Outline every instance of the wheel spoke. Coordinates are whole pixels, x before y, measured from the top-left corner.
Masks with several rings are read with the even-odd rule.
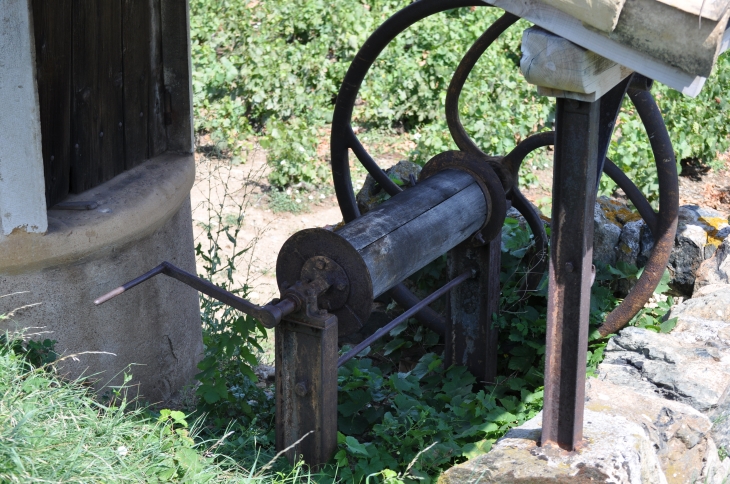
[[[493,42],[508,28],[520,18],[510,13],[506,12],[483,33],[471,47],[461,61],[456,70],[448,88],[445,105],[447,123],[452,137],[458,147],[463,151],[486,156],[482,151],[467,134],[460,120],[458,106],[460,95],[467,78],[479,59]]]
[[[375,180],[390,196],[395,196],[403,190],[394,183],[372,158],[362,145],[352,130],[350,130],[350,140],[349,138],[350,147],[355,155],[368,172]]]
[[[627,176],[624,172],[620,169],[609,159],[605,157],[604,164],[604,173],[608,176],[621,188],[637,209],[639,213],[651,231],[653,235],[657,234],[657,215],[653,210],[650,204],[638,188]]]

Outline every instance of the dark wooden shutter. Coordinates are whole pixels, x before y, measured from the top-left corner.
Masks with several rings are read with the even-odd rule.
[[[167,138],[164,114],[164,89],[160,0],[32,0],[33,11],[47,203],[49,207],[63,200],[68,194],[86,191],[167,150]]]

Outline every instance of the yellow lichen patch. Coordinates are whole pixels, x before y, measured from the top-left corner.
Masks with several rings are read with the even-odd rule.
[[[598,202],[606,217],[609,221],[621,228],[627,223],[641,219],[640,214],[629,209],[628,206],[616,200],[603,198],[599,198]]]
[[[601,413],[604,412],[609,413],[614,410],[612,406],[607,404],[602,403],[594,400],[587,403],[585,408],[592,411]]]
[[[718,217],[699,217],[698,221],[707,227],[706,229],[708,236],[708,244],[719,246],[723,240],[717,237],[717,233],[722,229],[728,226],[728,221],[726,218]]]

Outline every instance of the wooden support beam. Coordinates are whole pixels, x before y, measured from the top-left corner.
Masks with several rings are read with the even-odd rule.
[[[645,76],[663,83],[691,97],[697,96],[706,80],[706,76],[687,72],[663,60],[624,43],[618,39],[605,33],[587,27],[579,20],[539,0],[522,0],[518,2],[511,0],[483,0],[485,3],[496,6],[527,20],[551,32],[557,33],[561,36],[589,50],[609,59]],[[730,47],[730,28],[718,39],[720,52]],[[696,17],[691,27],[696,28],[700,20]],[[708,23],[703,19],[703,24]]]
[[[327,462],[337,449],[337,317],[329,315],[320,328],[311,327],[301,322],[288,318],[280,323],[275,329],[276,387],[276,446],[279,451],[286,450],[287,457],[292,464],[301,458],[310,466],[317,467]]]
[[[467,281],[450,291],[449,296],[449,315],[445,341],[444,366],[459,365],[467,367],[480,383],[494,383],[497,375],[497,365],[498,329],[494,324],[494,315],[499,312],[500,290],[501,234],[484,247],[472,247],[470,243],[463,243],[449,252],[449,277],[452,279],[470,268],[478,267],[479,273],[477,277]]]
[[[527,81],[538,86],[538,94],[546,96],[567,98],[590,102],[597,100],[632,73],[630,69],[583,48],[564,38],[538,27],[532,27],[523,31],[522,46],[521,70]]]
[[[585,24],[604,32],[612,32],[619,20],[619,16],[626,0],[541,0],[546,4],[551,6],[581,21]]]

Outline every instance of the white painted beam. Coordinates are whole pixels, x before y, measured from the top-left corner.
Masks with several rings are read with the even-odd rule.
[[[586,24],[603,32],[610,32],[614,30],[626,0],[542,0],[544,3],[554,7],[576,18]]]
[[[567,98],[590,102],[596,101],[627,77],[633,71],[583,48],[561,37],[534,25],[523,32],[522,47],[521,70],[527,81],[538,86],[538,94],[546,96]]]
[[[35,75],[35,59],[33,34],[29,0],[0,0],[0,235],[8,235],[19,229],[27,232],[44,233],[47,229],[47,220],[39,106]]]
[[[692,97],[696,97],[706,81],[705,77],[692,75],[641,52],[620,43],[608,37],[602,33],[585,27],[581,21],[555,8],[545,4],[538,0],[482,0],[487,4],[494,5],[531,22],[549,31],[561,36],[582,47],[618,63],[632,70],[663,83],[672,88]]]

